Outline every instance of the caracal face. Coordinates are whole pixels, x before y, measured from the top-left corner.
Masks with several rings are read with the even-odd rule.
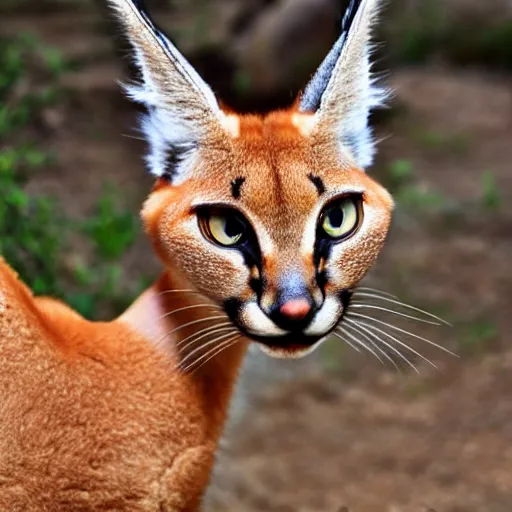
[[[340,159],[328,143],[315,143],[292,124],[292,114],[285,113],[264,118],[241,118],[238,133],[227,148],[206,150],[209,158],[198,156],[193,178],[176,187],[162,185],[148,202],[145,211],[146,223],[164,261],[181,270],[198,290],[224,309],[235,326],[244,334],[262,344],[265,351],[274,356],[298,357],[307,354],[329,335],[342,319],[354,289],[378,256],[387,234],[391,218],[392,202],[387,192],[361,170]]]
[[[384,96],[371,79],[369,55],[370,28],[377,12],[377,0],[352,1],[344,20],[343,34],[293,108],[263,116],[240,116],[222,110],[211,90],[167,38],[152,23],[139,2],[111,0],[133,46],[142,79],[140,86],[128,88],[131,97],[149,109],[142,126],[151,147],[148,163],[158,182],[143,211],[144,222],[158,253],[167,266],[185,276],[192,287],[222,308],[240,333],[259,343],[266,352],[275,357],[303,357],[319,345],[342,321],[353,292],[379,254],[388,232],[393,204],[390,195],[363,171],[373,161],[374,143],[368,120],[371,109],[381,104]]]

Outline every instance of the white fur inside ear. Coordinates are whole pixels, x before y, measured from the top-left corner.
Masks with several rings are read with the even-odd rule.
[[[156,108],[151,108],[148,113],[142,117],[141,128],[145,137],[148,142],[150,150],[146,158],[146,162],[149,168],[150,173],[156,177],[162,177],[166,176],[172,178],[173,182],[185,173],[188,168],[187,163],[197,150],[197,144],[192,133],[178,120],[168,117]]]
[[[379,0],[362,0],[359,6],[351,28],[348,33],[346,42],[334,70],[333,75],[322,98],[319,114],[329,123],[334,125],[342,150],[348,150],[360,168],[368,167],[373,163],[375,152],[375,144],[372,130],[369,124],[369,118],[372,110],[383,105],[387,96],[386,92],[378,87],[372,75],[372,67],[371,60],[372,48],[370,43],[372,27],[377,17]]]
[[[346,111],[344,116],[337,121],[337,135],[340,145],[340,150],[345,152],[348,151],[359,167],[363,169],[368,167],[373,164],[376,151],[376,145],[373,131],[369,123],[371,112],[375,109],[384,107],[389,96],[389,91],[380,87],[377,83],[377,79],[372,77],[370,60],[367,56],[364,65],[367,69],[366,73],[362,73],[361,82],[358,87],[359,93],[358,99],[353,101],[351,107]]]

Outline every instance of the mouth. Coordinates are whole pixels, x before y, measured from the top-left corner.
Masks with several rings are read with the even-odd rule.
[[[277,337],[249,336],[250,339],[256,342],[260,350],[269,357],[276,359],[301,359],[309,355],[313,352],[328,338],[329,334],[322,336],[308,336],[298,333]]]
[[[249,335],[250,339],[272,350],[299,351],[308,350],[316,345],[320,341],[328,335],[320,336],[308,336],[301,333],[292,333],[283,336],[273,337]]]
[[[328,322],[328,328],[323,332],[312,334],[307,334],[303,331],[297,331],[268,334],[260,334],[248,329],[243,323],[239,321],[239,313],[242,307],[241,303],[236,300],[236,304],[230,303],[226,311],[232,322],[245,337],[257,343],[260,349],[266,354],[274,358],[286,358],[297,359],[302,358],[310,354],[324,342],[342,321],[345,314],[348,308],[352,294],[352,290],[345,290],[338,294],[338,300],[341,304],[341,313],[338,319],[334,323]],[[269,322],[268,318],[261,316],[261,322]]]

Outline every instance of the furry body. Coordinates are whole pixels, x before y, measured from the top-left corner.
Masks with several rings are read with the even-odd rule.
[[[243,355],[244,343],[224,354],[201,373],[187,374],[171,371],[174,363],[172,354],[161,355],[137,328],[140,322],[151,323],[150,315],[160,315],[156,305],[161,289],[166,290],[172,285],[166,277],[146,293],[130,312],[112,323],[89,323],[63,305],[47,299],[35,299],[3,260],[0,264],[0,290],[3,306],[0,314],[0,511],[90,511],[113,510],[142,511],[197,511],[213,465],[213,457],[235,375],[224,371],[222,366],[228,362],[237,364]],[[213,372],[217,388],[210,382]]]

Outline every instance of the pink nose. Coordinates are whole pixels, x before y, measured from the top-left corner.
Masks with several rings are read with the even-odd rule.
[[[280,309],[280,314],[290,320],[302,320],[308,315],[311,310],[311,306],[307,300],[301,299],[296,300],[291,300],[282,305]]]

